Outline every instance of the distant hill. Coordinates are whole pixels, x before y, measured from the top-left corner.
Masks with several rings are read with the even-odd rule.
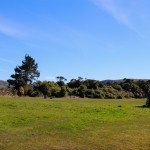
[[[119,79],[117,80],[102,80],[101,82],[104,84],[111,83],[109,84],[116,83],[118,84],[124,81],[124,79]],[[142,80],[140,81],[148,81],[150,79],[130,79],[136,81]]]
[[[8,82],[3,80],[0,80],[0,87],[7,87],[8,86]]]
[[[109,83],[113,84],[111,83],[119,83],[123,82],[123,79],[118,79],[120,80],[104,80],[100,81],[104,84]]]

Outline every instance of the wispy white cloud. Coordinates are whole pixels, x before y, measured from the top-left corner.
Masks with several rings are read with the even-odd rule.
[[[79,50],[87,49],[90,42],[88,42],[94,39],[91,39],[91,36],[84,32],[74,28],[75,27],[68,26],[68,24],[61,22],[52,18],[40,16],[38,16],[34,23],[30,20],[21,20],[21,21],[9,18],[10,17],[5,17],[0,15],[0,34],[2,34],[6,35],[20,39],[24,39],[22,41],[26,43],[27,45],[36,47],[38,45],[33,43],[39,41],[42,43],[46,43],[50,42],[53,44],[61,45],[62,46],[68,48],[81,49]]]
[[[17,29],[16,31],[14,28],[13,28],[5,24],[0,23],[0,32],[7,35],[14,36],[18,35]]]
[[[17,62],[15,61],[3,58],[0,58],[0,61],[6,63],[13,64],[17,64]]]
[[[91,0],[95,3],[94,4],[103,9],[108,13],[118,22],[130,28],[131,29],[133,29],[133,26],[132,21],[129,14],[118,4],[116,0]]]
[[[0,16],[0,33],[10,36],[15,37],[20,37],[23,33],[23,29],[22,32],[19,26],[16,22],[10,21],[10,20]]]

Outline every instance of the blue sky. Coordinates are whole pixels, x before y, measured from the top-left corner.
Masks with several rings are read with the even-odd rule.
[[[54,80],[56,76],[64,76],[69,80],[73,78],[78,78],[78,76],[85,78],[101,80],[108,79],[120,79],[125,78],[150,79],[150,18],[150,0],[0,0],[1,3],[0,8],[0,79],[5,80],[9,79],[10,75],[14,73],[14,69],[17,65],[21,65],[21,62],[24,58],[25,54],[29,54],[35,59],[39,66],[40,74],[41,72],[40,80]]]

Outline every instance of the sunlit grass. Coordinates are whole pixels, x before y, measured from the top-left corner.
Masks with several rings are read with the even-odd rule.
[[[108,149],[117,150],[131,149],[148,150],[150,146],[150,109],[146,108],[138,107],[145,104],[145,99],[111,100],[82,99],[68,99],[53,99],[31,98],[22,98],[0,97],[0,149],[13,150],[39,150],[64,149],[86,149]]]

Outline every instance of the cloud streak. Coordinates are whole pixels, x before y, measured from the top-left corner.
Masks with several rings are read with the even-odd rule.
[[[17,62],[7,59],[3,58],[0,58],[0,61],[6,63],[13,64],[17,64]]]
[[[11,36],[15,36],[18,35],[17,29],[16,31],[14,28],[13,28],[5,24],[0,24],[0,32],[7,35]]]
[[[23,33],[18,25],[12,22],[7,20],[7,19],[0,16],[0,33],[3,34],[8,35],[6,36],[16,37],[20,37]]]
[[[109,14],[118,22],[121,24],[122,24],[126,26],[131,29],[133,29],[133,27],[131,19],[129,14],[124,10],[123,9],[118,3],[114,3],[117,1],[113,0],[92,0],[95,5],[101,8],[107,12]]]
[[[83,49],[87,49],[88,47],[92,47],[92,45],[90,45],[90,41],[92,40],[94,41],[91,36],[86,33],[84,33],[81,31],[77,29],[73,28],[69,26],[65,23],[55,20],[56,19],[40,16],[36,17],[38,18],[33,25],[32,21],[24,20],[21,22],[18,21],[10,18],[6,18],[2,16],[0,16],[0,34],[6,35],[12,37],[19,39],[23,39],[24,41],[22,42],[26,42],[27,45],[36,47],[37,45],[34,44],[33,41],[35,42],[39,41],[42,43],[50,43],[60,45],[67,48],[74,49],[79,49],[83,51]],[[4,61],[4,59],[3,58],[3,63]],[[34,25],[35,23],[36,25],[36,26]],[[32,42],[32,43],[30,42],[31,40]],[[5,61],[5,62],[9,62],[7,61]]]

